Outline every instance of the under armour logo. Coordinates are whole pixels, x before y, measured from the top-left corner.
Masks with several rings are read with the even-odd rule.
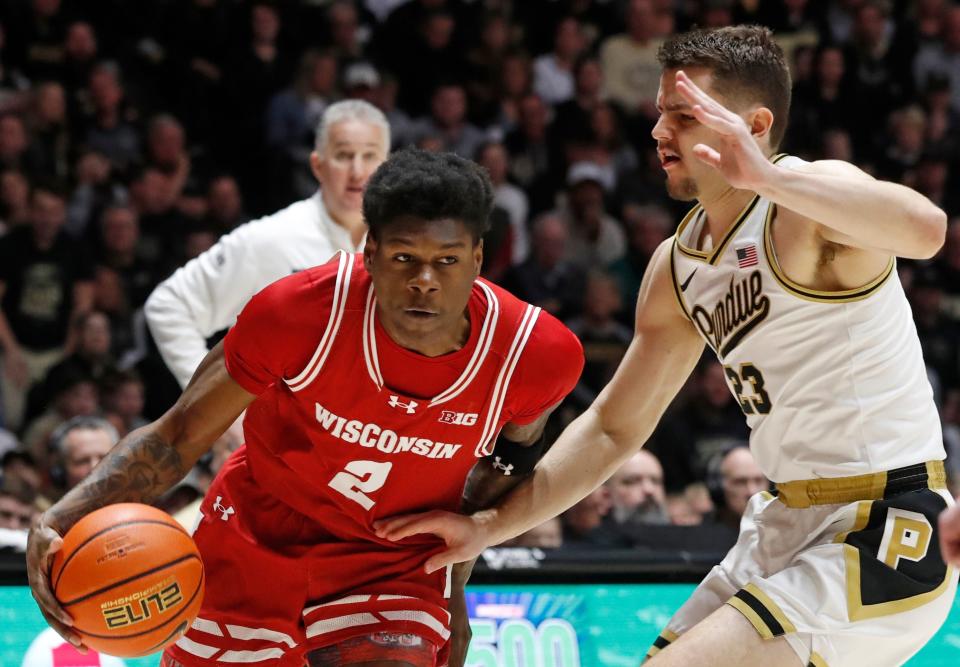
[[[397,407],[404,408],[407,414],[414,414],[419,404],[415,401],[411,401],[407,403],[401,401],[399,397],[395,395],[391,395],[388,404],[392,407]]]
[[[221,519],[226,522],[230,516],[236,512],[232,506],[226,507],[221,503],[222,497],[218,495],[213,506],[214,511],[222,513]]]
[[[512,471],[514,468],[513,464],[504,465],[501,461],[501,457],[496,456],[492,465],[496,469],[502,470],[505,476],[510,476]]]

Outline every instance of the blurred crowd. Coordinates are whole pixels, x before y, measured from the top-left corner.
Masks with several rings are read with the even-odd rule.
[[[143,304],[157,283],[239,225],[312,195],[318,186],[310,165],[316,123],[331,103],[353,97],[381,108],[391,126],[393,150],[409,145],[456,152],[485,166],[495,184],[497,205],[486,244],[484,275],[561,318],[583,340],[587,361],[582,380],[549,428],[553,435],[588,405],[611,376],[631,339],[632,305],[648,259],[689,205],[668,200],[650,131],[657,117],[658,45],[675,31],[748,22],[770,25],[788,56],[794,78],[793,105],[784,150],[808,159],[848,159],[876,176],[914,187],[946,210],[951,219],[946,247],[933,261],[899,263],[943,420],[951,480],[960,481],[960,4],[947,0],[138,0],[0,0],[0,418],[0,543],[20,546],[32,516],[82,479],[121,436],[163,413],[180,393],[144,323]],[[706,357],[647,445],[604,485],[572,509],[515,541],[530,546],[631,547],[641,540],[644,525],[710,526],[732,539],[748,497],[770,486],[746,449],[748,431],[719,364]],[[241,437],[231,430],[162,504],[172,512],[195,502]]]

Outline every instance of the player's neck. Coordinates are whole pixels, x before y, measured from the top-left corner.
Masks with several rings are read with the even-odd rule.
[[[436,357],[455,352],[463,348],[469,340],[471,332],[471,322],[469,316],[469,309],[465,310],[458,320],[449,326],[438,327],[435,331],[426,333],[410,331],[398,323],[383,316],[383,312],[378,308],[377,315],[387,335],[399,346],[427,357]]]
[[[698,199],[707,217],[707,228],[714,243],[718,242],[726,233],[755,195],[755,193],[745,190],[739,190],[726,186],[717,191],[704,193]]]

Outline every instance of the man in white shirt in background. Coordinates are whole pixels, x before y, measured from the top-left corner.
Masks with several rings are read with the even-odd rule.
[[[311,170],[321,186],[317,193],[274,214],[242,225],[220,239],[212,248],[187,263],[155,289],[144,305],[147,323],[165,362],[183,388],[208,351],[206,340],[215,333],[230,326],[249,299],[267,285],[294,272],[324,263],[338,250],[361,251],[366,232],[362,214],[362,196],[369,177],[386,158],[390,147],[390,126],[379,109],[362,100],[348,100],[328,106],[317,128],[315,149],[310,158]]]

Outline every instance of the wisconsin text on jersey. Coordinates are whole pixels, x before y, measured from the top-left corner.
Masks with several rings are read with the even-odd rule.
[[[463,445],[439,442],[418,436],[404,436],[373,423],[368,423],[339,416],[327,410],[316,402],[316,419],[323,429],[335,437],[348,443],[356,443],[363,447],[375,448],[384,453],[401,453],[405,452],[436,459],[452,459]]]

